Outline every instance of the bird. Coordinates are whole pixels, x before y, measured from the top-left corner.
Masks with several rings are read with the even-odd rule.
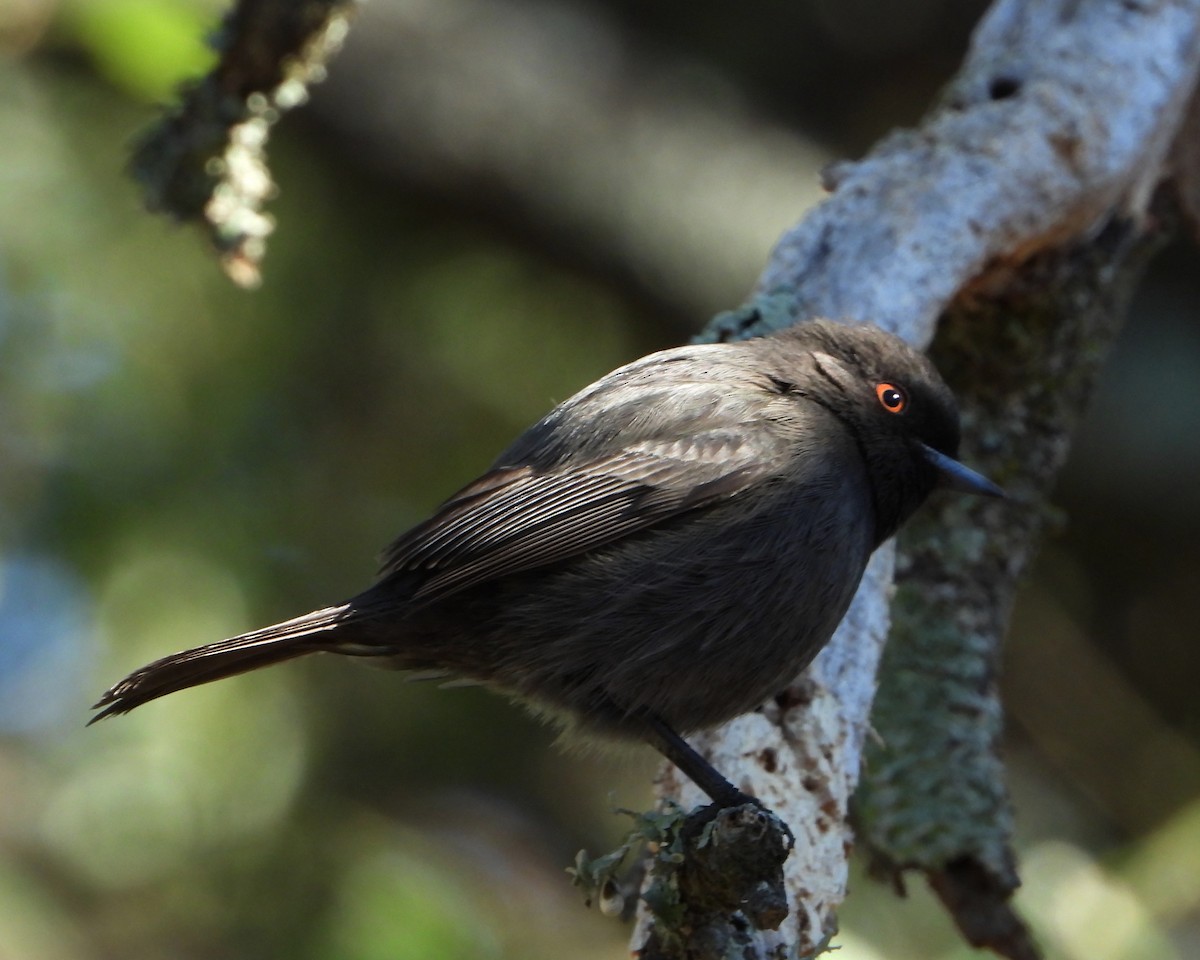
[[[455,493],[386,549],[376,582],[350,599],[267,627],[163,657],[134,671],[102,694],[90,722],[129,711],[166,694],[310,654],[337,653],[418,675],[482,684],[519,701],[561,727],[567,736],[650,743],[723,808],[749,800],[687,743],[685,736],[754,710],[794,680],[828,641],[850,604],[870,556],[939,486],[986,496],[1004,496],[1000,487],[956,460],[961,432],[956,400],[928,358],[875,325],[813,320],[749,340],[686,345],[653,353],[611,372],[558,405],[510,444],[484,474]]]

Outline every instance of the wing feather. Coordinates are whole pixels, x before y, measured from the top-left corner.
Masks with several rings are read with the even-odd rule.
[[[428,575],[413,597],[419,602],[432,602],[482,582],[576,556],[683,513],[731,498],[778,470],[784,453],[781,440],[761,432],[751,435],[725,430],[664,441],[642,441],[601,459],[563,463],[542,471],[526,466],[496,468],[451,498],[430,518],[400,537],[387,549],[381,576],[421,571]]]

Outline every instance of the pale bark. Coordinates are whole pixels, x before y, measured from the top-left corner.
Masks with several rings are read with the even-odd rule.
[[[719,318],[709,334],[720,338],[753,335],[773,325],[814,316],[873,322],[922,347],[931,341],[939,315],[972,295],[989,296],[1037,254],[1078,244],[1115,216],[1141,218],[1155,187],[1171,175],[1168,159],[1200,69],[1200,4],[1192,0],[1140,3],[1111,0],[998,0],[979,25],[966,61],[941,102],[917,129],[891,135],[861,161],[840,165],[828,177],[832,195],[781,239],[760,279],[751,310]],[[864,731],[868,728],[880,646],[892,593],[889,577],[865,579],[846,624],[802,681],[805,722],[770,708],[761,719],[735,721],[703,744],[737,785],[752,785],[795,830],[799,846],[789,867],[796,909],[780,931],[761,934],[758,956],[771,957],[781,940],[799,957],[814,952],[836,927],[836,909],[845,892],[846,856],[852,840],[846,803],[858,780]],[[970,514],[985,540],[988,526],[1006,522],[1002,507]],[[1025,480],[1018,448],[999,481],[1021,488]],[[795,755],[765,774],[760,760],[767,749]],[[1029,543],[1005,574],[1015,580]],[[889,567],[890,544],[878,563]],[[814,800],[822,815],[812,821]]]

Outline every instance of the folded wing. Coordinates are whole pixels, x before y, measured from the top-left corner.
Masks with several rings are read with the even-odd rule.
[[[431,518],[400,537],[387,549],[381,576],[423,571],[427,576],[413,598],[418,603],[433,602],[481,582],[546,565],[589,551],[682,514],[732,498],[779,471],[785,458],[781,442],[759,431],[714,430],[677,440],[643,440],[604,458],[563,464],[540,470],[532,466],[502,467],[489,472],[446,502]]]

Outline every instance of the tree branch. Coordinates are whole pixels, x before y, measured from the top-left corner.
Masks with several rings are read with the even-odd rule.
[[[999,390],[969,393],[963,400],[969,454],[1028,502],[1004,505],[946,503],[938,513],[936,535],[907,541],[905,564],[921,575],[908,581],[904,636],[955,636],[955,648],[896,676],[896,683],[946,682],[917,697],[958,706],[969,688],[970,724],[982,725],[965,751],[942,752],[940,782],[966,781],[953,800],[969,813],[998,812],[998,832],[947,851],[938,842],[939,820],[924,823],[932,857],[903,859],[926,866],[969,936],[1013,957],[1032,957],[1033,947],[1003,901],[1016,883],[1007,842],[1007,807],[993,750],[1000,709],[989,678],[1015,582],[1035,546],[1042,509],[1036,505],[1065,454],[1072,413],[1085,396],[1137,264],[1128,258],[1152,224],[1145,214],[1153,188],[1170,174],[1166,160],[1200,69],[1200,4],[1192,0],[1143,4],[1113,0],[999,0],[978,27],[967,61],[940,104],[916,130],[894,134],[860,162],[839,165],[826,180],[834,194],[779,242],[748,309],[717,318],[707,335],[730,340],[816,315],[876,323],[921,346],[930,343],[938,318],[953,307],[955,334],[937,354],[961,387],[1003,369]],[[799,908],[781,930],[797,956],[814,954],[836,927],[835,912],[845,890],[848,798],[857,782],[881,636],[893,591],[887,576],[866,578],[845,625],[788,698],[713,734],[703,745],[736,785],[753,788],[796,830],[801,875],[788,874]],[[1051,262],[1095,292],[1086,302],[1075,296],[1031,323],[1029,309],[1009,315],[1017,297],[1064,279]],[[922,800],[879,780],[869,793],[873,807],[898,814]],[[880,715],[883,749],[900,758],[909,742],[905,721]],[[989,883],[982,913],[968,888],[978,877],[963,864],[983,867]],[[773,957],[781,935],[762,932],[750,957]],[[930,781],[917,778],[903,788],[920,794]],[[991,316],[991,334],[971,306]],[[876,564],[891,566],[887,546]],[[1027,372],[1037,383],[1018,390]],[[1064,370],[1077,369],[1062,390]],[[876,811],[867,826],[885,822]]]
[[[266,239],[274,223],[261,209],[276,190],[264,157],[270,129],[283,112],[307,100],[307,86],[324,77],[324,63],[341,45],[350,11],[358,0],[240,0],[227,17],[214,42],[221,56],[209,75],[185,88],[181,102],[139,138],[129,165],[132,175],[142,186],[147,207],[185,221],[198,221],[206,227],[229,277],[241,286],[257,286]]]
[[[742,290],[793,215],[821,198],[815,173],[830,157],[798,134],[755,115],[721,79],[667,51],[643,48],[597,10],[543,0],[439,0],[437,17],[421,4],[368,4],[335,73],[314,99],[315,112],[391,178],[413,182],[420,191],[470,197],[474,216],[482,206],[514,228],[541,235],[548,250],[570,249],[578,259],[595,263],[661,309],[696,317],[730,302],[731,291]]]
[[[1070,437],[1086,405],[1146,260],[1167,235],[1153,220],[1117,217],[1098,235],[1041,252],[988,293],[959,298],[943,318],[931,353],[960,398],[967,427],[964,452],[969,461],[1010,480],[1011,505],[990,505],[954,497],[939,498],[901,533],[892,641],[886,651],[873,721],[883,740],[867,750],[864,778],[856,797],[857,821],[877,872],[896,878],[901,868],[922,870],[970,942],[1009,957],[1036,957],[1025,930],[1006,903],[1019,882],[1010,844],[1012,821],[999,752],[1002,718],[997,686],[999,651],[1018,580],[1031,561],[1044,528],[1056,518],[1046,499],[1065,459]]]

